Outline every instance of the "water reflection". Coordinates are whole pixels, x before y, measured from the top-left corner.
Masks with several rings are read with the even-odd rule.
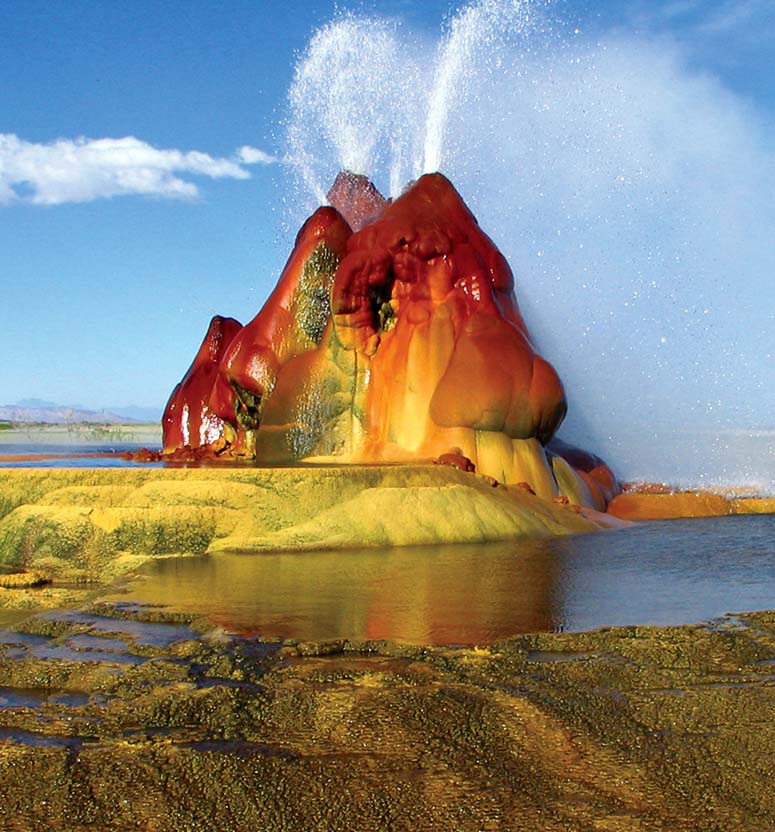
[[[318,639],[345,637],[377,639],[396,638],[413,643],[485,643],[506,627],[522,631],[555,629],[554,564],[540,547],[515,548],[513,544],[492,544],[484,546],[452,546],[268,555],[221,554],[217,556],[157,561],[146,575],[129,587],[130,599],[206,614],[216,623],[234,632],[267,634],[283,637]]]
[[[315,640],[333,638],[389,638],[411,643],[486,644],[517,633],[630,624],[675,624],[706,620],[733,610],[775,608],[775,516],[759,516],[660,522],[619,531],[513,544],[462,545],[383,550],[262,555],[233,554],[158,561],[114,599],[131,600],[199,613],[233,632]]]

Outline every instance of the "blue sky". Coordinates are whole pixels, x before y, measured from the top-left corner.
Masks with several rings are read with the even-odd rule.
[[[130,404],[160,408],[186,369],[213,314],[231,315],[245,322],[257,312],[278,276],[293,237],[289,167],[277,161],[287,153],[284,122],[295,64],[315,31],[343,10],[399,18],[418,41],[434,42],[454,7],[444,2],[307,3],[221,2],[44,2],[11,0],[0,5],[3,58],[0,67],[0,326],[4,352],[0,365],[0,405],[34,397],[93,408]],[[727,131],[756,144],[756,154],[771,163],[775,148],[775,103],[772,34],[775,29],[771,0],[667,0],[599,3],[564,0],[549,11],[591,46],[603,39],[672,51],[682,71],[740,117]],[[758,312],[774,300],[768,284]],[[773,366],[770,342],[757,344]],[[750,409],[738,417],[744,422],[757,422]],[[760,385],[749,392],[752,400],[764,394]],[[740,320],[740,338],[745,342],[745,322]]]

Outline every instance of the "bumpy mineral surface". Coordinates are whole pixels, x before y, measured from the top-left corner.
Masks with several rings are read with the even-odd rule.
[[[603,461],[581,454],[587,464],[575,464],[573,448],[548,446],[566,412],[565,392],[555,371],[534,349],[516,302],[511,268],[448,180],[440,174],[424,175],[395,201],[385,201],[365,178],[341,173],[328,196],[334,205],[318,209],[303,226],[279,282],[259,314],[243,328],[232,319],[214,319],[192,367],[172,394],[164,415],[164,449],[168,458],[248,458],[271,464],[323,459],[349,463],[418,461],[452,456],[466,459],[478,472],[503,483],[524,483],[544,500],[563,495],[576,504],[603,509],[619,488]]]
[[[56,579],[59,583],[42,591],[0,591],[0,607],[33,605],[47,599],[54,605],[71,602],[74,584],[104,584],[151,557],[209,553],[227,550],[250,552],[358,548],[362,547],[518,540],[598,530],[624,522],[595,511],[543,500],[522,487],[494,487],[487,479],[447,465],[351,466],[345,467],[250,468],[246,467],[139,469],[0,469],[0,571],[21,575],[17,578],[5,577],[0,582],[23,584],[22,572]]]
[[[158,832],[324,830],[477,830],[656,832],[660,830],[763,832],[774,828],[775,793],[771,787],[775,733],[775,617],[765,612],[680,629],[632,627],[591,633],[520,636],[488,647],[405,646],[385,641],[280,642],[230,636],[190,617],[127,605],[99,604],[77,611],[44,613],[0,634],[0,827],[10,830],[154,830]]]

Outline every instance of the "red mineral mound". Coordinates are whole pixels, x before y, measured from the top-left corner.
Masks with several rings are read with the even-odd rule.
[[[501,433],[511,438],[549,440],[563,418],[566,408],[562,385],[552,367],[534,352],[515,301],[513,275],[504,257],[484,233],[450,182],[439,173],[423,177],[382,213],[378,220],[350,238],[346,256],[337,271],[331,300],[337,339],[371,367],[367,404],[369,436],[379,444],[397,444],[412,451],[432,451],[444,429],[468,429]]]
[[[222,336],[217,350],[207,347],[211,334],[169,404],[164,423],[164,452],[201,445],[215,453],[282,462],[313,458],[348,462],[464,459],[467,467],[503,483],[522,483],[546,499],[562,494],[572,502],[602,508],[618,486],[602,461],[566,447],[544,450],[566,413],[564,390],[552,366],[536,353],[516,302],[512,272],[501,253],[481,229],[452,184],[441,174],[424,175],[393,202],[386,202],[366,178],[343,171],[328,194],[333,207],[320,208],[303,226],[280,280],[261,311],[248,325]]]
[[[162,419],[164,446],[165,451],[207,448],[220,449],[223,445],[224,423],[211,408],[209,402],[214,388],[219,386],[219,367],[225,352],[231,341],[241,328],[241,324],[235,319],[216,316],[211,320],[208,330],[191,366],[179,384],[175,387],[165,408]]]

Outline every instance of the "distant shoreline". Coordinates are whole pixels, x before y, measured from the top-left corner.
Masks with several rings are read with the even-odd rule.
[[[106,423],[92,422],[49,423],[39,422],[18,422],[0,421],[0,446],[16,444],[33,445],[65,444],[70,445],[103,445],[107,442],[149,444],[153,446],[161,446],[161,424],[157,422]]]

